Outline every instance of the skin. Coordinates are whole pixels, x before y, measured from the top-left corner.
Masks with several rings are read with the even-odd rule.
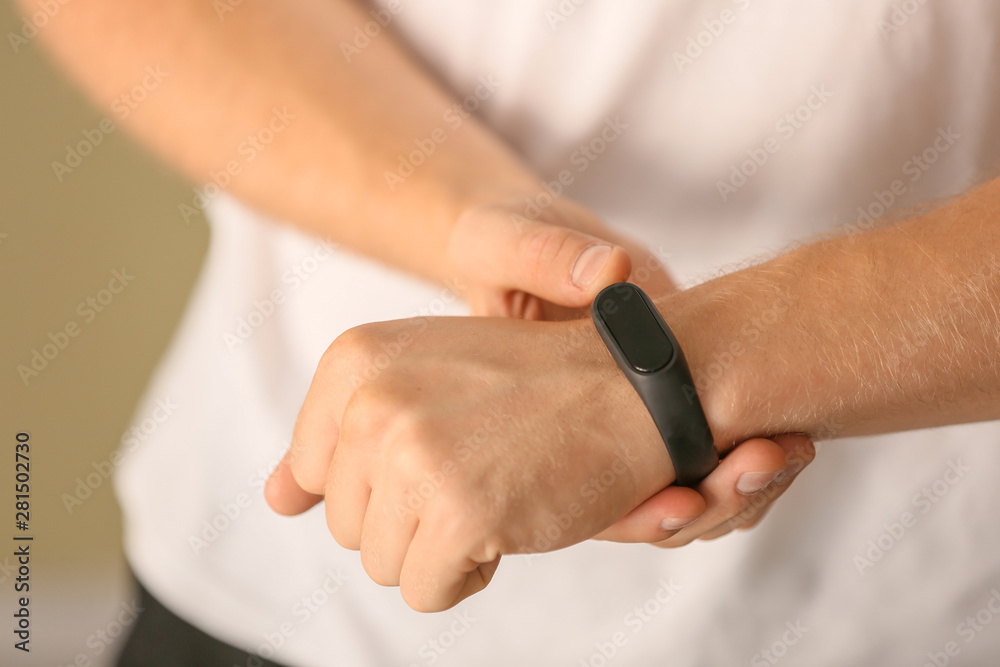
[[[366,8],[348,0],[245,1],[220,16],[211,2],[200,0],[92,1],[62,5],[35,38],[99,106],[113,110],[116,101],[143,80],[150,65],[168,74],[119,124],[197,183],[208,183],[233,160],[241,168],[226,189],[275,218],[422,277],[460,287],[474,314],[548,321],[578,318],[601,287],[630,278],[656,296],[675,292],[673,283],[654,255],[636,243],[613,233],[594,213],[561,198],[534,220],[524,218],[524,200],[540,193],[540,179],[501,138],[470,115],[414,174],[390,191],[383,174],[397,168],[399,156],[413,150],[415,138],[426,137],[443,126],[442,116],[455,99],[386,31],[347,64],[337,45],[352,41],[354,28],[371,20]],[[736,448],[698,490],[666,487],[598,537],[623,541],[661,542],[701,515],[727,530],[753,521],[761,515],[743,491],[785,470],[788,479],[812,458],[812,445],[803,437],[788,436],[771,439],[752,439]],[[277,108],[294,116],[251,161],[238,153],[238,145],[268,126]],[[608,260],[582,284],[573,281],[573,271],[585,249],[603,247]],[[320,496],[278,492],[270,497],[278,510],[289,513],[314,505]],[[18,0],[25,14],[42,10],[38,0]],[[772,501],[787,484],[774,483],[763,497]]]
[[[267,494],[274,508],[287,511],[302,493],[323,494],[330,533],[345,547],[360,550],[365,569],[379,584],[399,585],[406,603],[423,612],[445,609],[488,585],[502,555],[562,548],[601,533],[673,479],[673,471],[654,427],[589,323],[447,318],[376,323],[346,332],[330,347],[318,368],[296,426],[288,467],[275,472]],[[873,434],[1000,418],[1000,181],[991,181],[946,206],[907,221],[800,247],[767,262],[658,299],[657,305],[686,353],[716,440],[728,444],[771,433],[796,432],[824,438]],[[681,544],[692,535],[713,536],[728,529],[708,513],[667,540]],[[404,343],[404,351],[385,368],[372,373],[379,355],[394,341]],[[728,368],[719,374],[711,371],[725,357]]]
[[[350,330],[335,341],[322,359],[296,425],[289,462],[271,478],[266,496],[276,510],[293,514],[313,503],[305,493],[324,496],[327,523],[335,539],[347,549],[360,549],[364,568],[376,583],[399,587],[406,602],[419,611],[441,611],[485,587],[503,555],[555,550],[600,534],[674,479],[673,468],[654,424],[588,322],[557,323],[485,318],[430,318],[373,324]],[[728,518],[725,510],[701,515],[704,530],[715,529]],[[404,350],[386,366],[377,360],[395,344]]]

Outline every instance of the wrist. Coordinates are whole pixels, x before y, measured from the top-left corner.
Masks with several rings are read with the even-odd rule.
[[[802,392],[801,384],[810,374],[795,376],[787,370],[799,364],[795,356],[800,350],[791,336],[795,329],[790,322],[797,298],[785,271],[775,264],[771,263],[720,277],[684,291],[655,300],[655,304],[674,333],[687,358],[696,389],[720,452],[728,451],[731,447],[752,437],[798,432],[813,432],[803,400],[816,398],[815,392]]]
[[[673,332],[686,357],[696,391],[721,454],[729,450],[736,442],[741,416],[734,412],[733,391],[730,386],[734,370],[732,361],[725,357],[727,364],[718,363],[726,347],[726,341],[731,337],[718,309],[706,308],[708,290],[701,285],[675,294],[653,299],[654,303]]]
[[[617,364],[598,333],[590,318],[576,321],[552,324],[560,329],[556,345],[555,355],[559,363],[582,369],[585,379],[574,390],[578,392],[593,414],[606,415],[600,422],[607,429],[600,439],[616,451],[610,452],[611,457],[628,462],[633,483],[633,507],[675,481],[674,468],[662,437],[645,405]]]

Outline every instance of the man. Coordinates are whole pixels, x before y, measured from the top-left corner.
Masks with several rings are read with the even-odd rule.
[[[990,53],[998,12],[991,4],[762,6],[748,1],[655,5],[438,2],[373,6],[304,0],[294,3],[98,3],[64,7],[45,34],[52,51],[98,100],[109,105],[151,64],[171,74],[128,119],[133,132],[207,187],[213,246],[186,320],[148,395],[172,395],[184,407],[126,463],[118,482],[127,522],[126,551],[140,581],[178,617],[244,650],[288,664],[532,664],[771,663],[795,651],[813,664],[881,663],[890,649],[912,661],[990,655],[998,641],[984,621],[997,568],[974,554],[995,544],[987,512],[967,505],[997,455],[962,441],[995,437],[995,425],[908,436],[910,450],[886,440],[840,445],[773,527],[668,553],[588,542],[556,554],[506,559],[491,585],[450,615],[419,617],[408,610],[389,583],[417,610],[442,610],[486,587],[502,554],[550,551],[594,536],[679,546],[754,519],[812,457],[808,441],[778,434],[862,435],[996,418],[996,183],[984,183],[998,156],[997,81]],[[745,440],[696,494],[675,488],[661,440],[586,321],[572,321],[601,286],[628,277],[644,284],[686,351],[720,449]],[[283,513],[301,512],[325,493],[327,510],[292,521],[268,514],[257,491],[281,454],[299,407],[290,466],[278,466],[267,497]],[[852,230],[706,282],[705,275],[827,229],[839,219]],[[893,226],[880,219],[891,206],[918,204],[968,188],[966,196]],[[456,292],[478,313],[567,322],[425,319],[458,312]],[[271,224],[276,217],[396,268],[390,269]],[[939,611],[928,619],[904,597],[919,582]],[[697,287],[674,293],[660,262]],[[418,319],[368,326],[337,338],[356,324],[412,316]],[[396,269],[451,287],[415,283]],[[326,530],[361,558],[332,545]],[[960,578],[938,569],[961,564]],[[223,185],[244,202],[217,195]]]

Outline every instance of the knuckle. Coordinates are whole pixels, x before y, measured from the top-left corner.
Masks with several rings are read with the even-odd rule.
[[[394,477],[418,481],[436,469],[436,462],[424,440],[419,437],[415,437],[417,427],[406,425],[399,428],[395,438],[387,451],[386,468]]]
[[[488,552],[497,555],[515,550],[503,529],[504,523],[490,505],[466,485],[446,479],[421,518],[435,534],[440,543],[449,545],[455,550],[468,555],[477,554],[483,559]]]
[[[363,369],[371,365],[372,360],[379,352],[381,345],[381,337],[378,327],[373,324],[366,324],[349,329],[338,336],[323,354],[320,363],[320,369],[329,373],[341,374],[346,373],[356,380],[363,376]]]
[[[376,384],[365,384],[358,387],[352,392],[345,405],[344,412],[345,429],[348,419],[364,424],[374,420],[391,408],[388,389]]]
[[[542,276],[545,271],[564,251],[570,243],[571,234],[568,230],[554,226],[544,224],[536,225],[525,231],[520,241],[520,255],[524,261],[524,265],[530,276],[537,279]]]
[[[363,352],[368,349],[371,344],[377,337],[377,328],[371,323],[356,326],[346,330],[338,336],[333,345],[344,351],[358,350]]]
[[[359,441],[367,441],[399,419],[406,409],[403,399],[388,386],[381,384],[365,384],[360,386],[352,393],[345,406],[341,427],[341,440],[338,446]]]
[[[427,418],[413,410],[394,414],[383,463],[384,468],[389,478],[408,487],[430,484],[434,487],[434,495],[448,488],[450,465],[437,446],[438,440],[435,429]]]

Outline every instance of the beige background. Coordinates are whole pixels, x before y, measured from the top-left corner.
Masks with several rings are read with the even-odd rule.
[[[120,545],[120,518],[110,482],[104,482],[70,515],[60,498],[108,458],[128,426],[132,411],[177,322],[200,265],[209,236],[203,219],[185,224],[177,205],[191,199],[191,187],[136,146],[119,128],[112,132],[60,183],[51,162],[65,160],[66,147],[84,139],[83,131],[96,129],[106,114],[90,106],[42,53],[34,39],[15,54],[7,34],[21,29],[21,18],[9,2],[0,2],[0,64],[3,103],[0,107],[0,395],[0,592],[0,665],[65,665],[84,655],[95,665],[106,664],[117,645],[100,656],[90,636],[108,626],[122,601],[131,600]],[[10,616],[14,609],[13,575],[9,570],[14,543],[13,470],[15,433],[24,430],[31,434],[32,633],[29,656],[13,649]],[[72,319],[81,331],[26,387],[16,370]],[[76,312],[77,304],[106,286],[113,270],[125,267],[136,279],[89,324]]]

